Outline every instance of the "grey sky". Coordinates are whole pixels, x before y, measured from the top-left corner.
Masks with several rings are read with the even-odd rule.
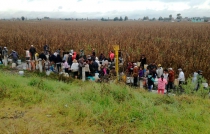
[[[30,18],[35,18],[37,17],[42,18],[46,16],[53,18],[98,18],[105,17],[113,18],[117,16],[128,16],[129,18],[136,19],[141,18],[144,16],[148,16],[151,18],[155,17],[157,18],[161,16],[164,17],[168,17],[171,13],[174,18],[178,13],[181,13],[183,17],[197,17],[210,16],[210,0],[151,0],[0,0],[0,18],[10,18],[15,17],[13,18],[24,16]]]

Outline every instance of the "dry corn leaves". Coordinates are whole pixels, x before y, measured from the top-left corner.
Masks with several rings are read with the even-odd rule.
[[[77,51],[82,48],[84,49],[86,54],[90,54],[92,48],[95,48],[98,56],[101,52],[107,56],[113,45],[118,44],[120,45],[120,49],[129,53],[131,60],[135,61],[139,60],[141,54],[145,54],[148,60],[148,64],[154,61],[158,64],[159,62],[165,67],[172,67],[175,69],[182,67],[187,76],[191,75],[195,71],[202,69],[204,72],[204,76],[210,80],[210,70],[209,66],[210,58],[209,54],[210,46],[210,25],[207,23],[175,23],[153,22],[96,22],[92,21],[88,22],[77,22],[72,21],[68,22],[62,21],[43,21],[35,22],[31,21],[21,22],[0,21],[0,46],[7,46],[9,50],[14,49],[23,57],[25,53],[23,48],[29,48],[33,44],[40,53],[43,49],[44,44],[49,44],[51,51],[54,51],[60,47],[63,51],[69,51],[71,48]]]

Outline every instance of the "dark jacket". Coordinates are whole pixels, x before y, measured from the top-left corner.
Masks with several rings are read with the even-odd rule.
[[[46,61],[47,59],[45,54],[44,53],[40,53],[42,54],[39,54],[39,58],[41,58],[41,59]]]
[[[31,54],[35,54],[36,53],[36,49],[33,47],[31,47],[29,51],[30,51]]]
[[[73,62],[72,57],[70,54],[67,61],[70,66],[71,66]]]
[[[141,59],[143,58],[140,59],[141,65],[140,66],[144,67],[144,66],[146,63],[146,58]]]
[[[55,62],[58,63],[62,63],[62,59],[60,55],[57,55],[56,59],[55,57]]]

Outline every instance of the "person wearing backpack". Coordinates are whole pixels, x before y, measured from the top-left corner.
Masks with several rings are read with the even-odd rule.
[[[11,57],[13,61],[14,64],[15,62],[17,66],[18,62],[17,61],[19,57],[17,53],[17,51],[16,53],[13,49],[12,52],[9,56],[8,58]]]

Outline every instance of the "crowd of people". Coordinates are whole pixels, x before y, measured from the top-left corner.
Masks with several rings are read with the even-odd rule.
[[[98,74],[98,76],[101,80],[110,78],[112,76],[116,76],[117,74],[115,70],[115,55],[113,51],[110,51],[109,56],[110,57],[106,57],[102,52],[97,58],[96,54],[95,49],[92,49],[92,54],[86,56],[83,49],[79,50],[79,54],[75,51],[71,50],[68,52],[63,52],[61,55],[61,49],[56,50],[54,53],[51,52],[48,45],[44,45],[43,52],[38,54],[35,47],[31,45],[30,49],[25,49],[25,59],[27,63],[29,70],[29,66],[31,63],[31,70],[34,70],[38,60],[42,61],[43,70],[47,71],[51,71],[57,73],[64,72],[77,79],[82,79],[82,68],[84,68],[86,79],[87,79],[96,75],[94,74]],[[158,93],[163,93],[166,88],[167,92],[174,88],[175,78],[175,72],[172,68],[164,69],[159,63],[157,66],[155,62],[151,64],[147,65],[146,55],[141,55],[139,62],[128,62],[126,69],[126,75],[134,78],[133,82],[133,86],[138,86],[139,81],[144,81],[144,85],[150,92],[155,86],[155,82],[157,82]],[[0,47],[0,62],[3,63],[2,58],[5,62],[8,58],[12,58],[13,63],[19,64],[17,61],[19,57],[16,51],[12,50],[11,54],[8,54],[8,50],[7,47]],[[194,72],[193,82],[197,84],[195,84],[195,90],[198,90],[202,82],[201,80],[202,76],[202,71]],[[182,69],[178,68],[179,74],[177,79],[179,85],[185,84],[185,75]],[[122,56],[118,59],[122,60]]]

